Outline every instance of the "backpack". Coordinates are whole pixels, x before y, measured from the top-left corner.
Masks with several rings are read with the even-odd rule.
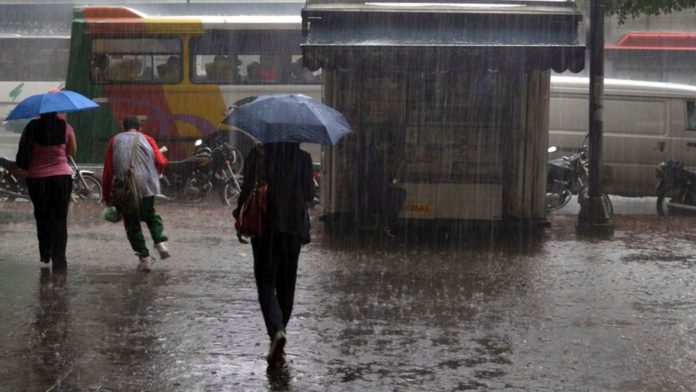
[[[135,161],[137,157],[137,149],[141,135],[137,135],[132,145],[131,152],[131,163],[124,177],[114,177],[112,183],[110,194],[111,205],[115,207],[117,211],[124,215],[132,214],[138,210],[141,199],[136,180],[135,169]]]

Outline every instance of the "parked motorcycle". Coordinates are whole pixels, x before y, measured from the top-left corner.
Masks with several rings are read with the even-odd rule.
[[[668,160],[657,165],[656,170],[656,175],[658,179],[656,188],[657,192],[657,213],[662,216],[696,212],[696,172],[684,168],[683,162],[675,160]]]
[[[578,194],[580,190],[584,187],[587,177],[587,162],[586,147],[570,156],[563,156],[549,161],[547,167],[546,211],[556,211],[566,206],[574,194]],[[548,149],[549,153],[557,152],[557,148],[553,146]]]
[[[558,210],[566,206],[571,199],[573,195],[578,195],[578,202],[580,205],[588,193],[587,182],[589,168],[587,147],[584,146],[575,153],[569,156],[564,156],[548,161],[547,172],[546,211],[550,212]],[[613,207],[609,198],[605,194],[601,194],[602,201],[606,206],[606,210],[613,215]],[[549,153],[557,152],[557,148],[554,146],[548,148]]]
[[[73,186],[71,198],[74,202],[101,202],[102,198],[102,192],[101,183],[92,171],[80,169],[72,158],[68,157],[72,170],[72,176]],[[13,201],[18,198],[25,199],[30,199],[24,178],[19,175],[21,169],[17,168],[15,162],[0,156],[0,200]]]
[[[199,138],[196,142],[194,151],[191,156],[181,161],[169,161],[161,177],[161,191],[164,196],[177,201],[189,203],[197,203],[205,199],[214,188],[218,191],[222,203],[227,206],[235,205],[241,191],[241,177],[237,174],[243,166],[243,159],[241,153],[236,149],[224,143],[212,148],[206,146]],[[162,147],[163,153],[167,147]]]
[[[80,169],[72,157],[68,157],[72,166],[72,171],[73,187],[71,197],[73,202],[94,202],[98,203],[102,201],[102,190],[101,181],[96,176],[94,172]]]

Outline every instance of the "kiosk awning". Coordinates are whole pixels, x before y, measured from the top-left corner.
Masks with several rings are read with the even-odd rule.
[[[330,4],[310,5],[302,10],[303,25],[306,41],[302,46],[305,66],[313,70],[320,68],[345,68],[378,61],[380,66],[403,67],[415,66],[454,65],[466,67],[482,66],[499,69],[552,69],[560,73],[567,70],[578,72],[584,68],[585,47],[577,42],[577,28],[582,16],[566,2],[557,3],[537,2],[512,2],[504,4],[428,4],[400,3]]]

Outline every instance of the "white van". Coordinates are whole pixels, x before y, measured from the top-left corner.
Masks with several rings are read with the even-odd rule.
[[[696,168],[696,86],[666,83],[625,80],[605,79],[604,116],[602,163],[602,189],[605,193],[627,196],[655,196],[655,167],[659,162],[670,159],[683,161],[687,167]],[[552,76],[551,81],[551,92],[549,122],[549,146],[557,146],[560,154],[569,155],[582,146],[588,131],[588,78]]]

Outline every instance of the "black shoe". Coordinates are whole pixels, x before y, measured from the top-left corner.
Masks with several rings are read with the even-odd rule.
[[[282,364],[284,355],[284,347],[287,341],[287,339],[284,331],[281,330],[276,332],[275,336],[270,346],[269,353],[266,359],[268,363],[269,367],[275,367]]]
[[[396,236],[392,231],[389,225],[384,225],[383,230],[386,236],[392,239],[395,239],[396,237]]]

